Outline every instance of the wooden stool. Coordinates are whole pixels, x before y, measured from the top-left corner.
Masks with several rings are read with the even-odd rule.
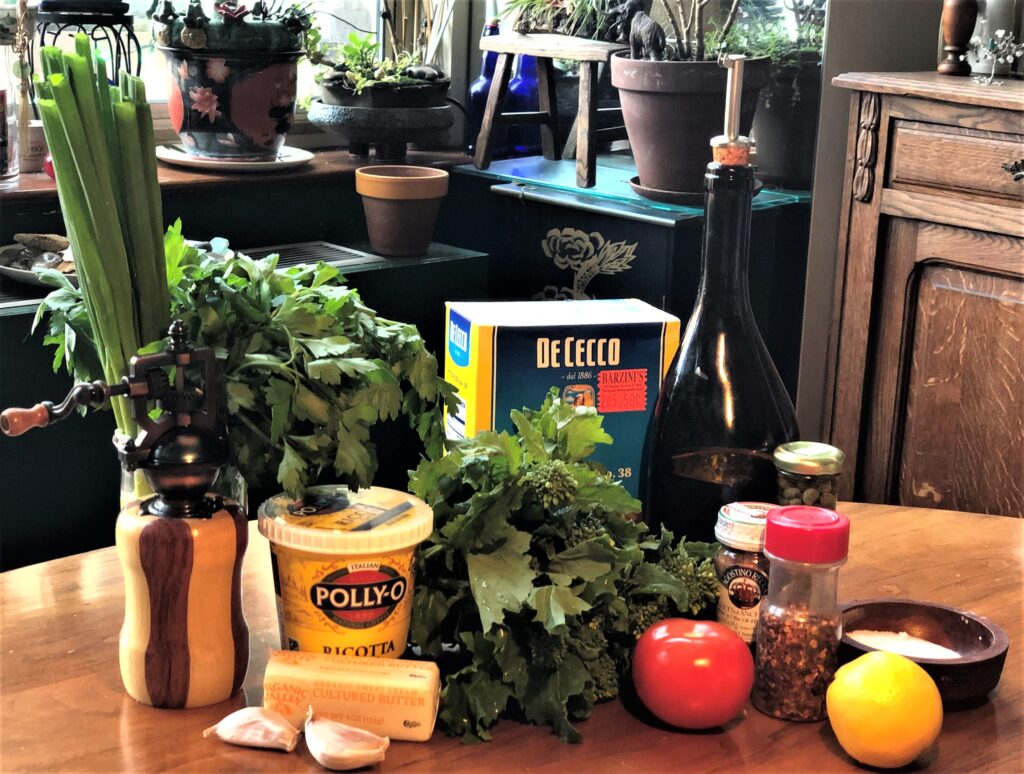
[[[496,125],[540,125],[543,157],[554,161],[561,156],[553,62],[554,58],[580,62],[579,106],[575,124],[575,149],[577,186],[593,187],[596,181],[597,91],[598,66],[606,64],[613,53],[628,49],[626,45],[553,34],[523,34],[512,33],[480,38],[480,50],[499,53],[476,145],[474,164],[478,169],[486,169],[490,164],[493,147],[492,130]],[[503,109],[515,54],[536,57],[539,95],[539,111],[505,113]]]

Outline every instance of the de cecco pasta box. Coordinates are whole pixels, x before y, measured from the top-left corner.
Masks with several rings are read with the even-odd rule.
[[[604,417],[604,428],[615,440],[611,446],[600,445],[592,458],[609,470],[635,496],[639,496],[641,469],[646,435],[661,383],[678,348],[680,337],[680,319],[638,299],[496,302],[447,302],[447,340],[444,377],[458,389],[462,404],[457,413],[446,416],[446,429],[449,439],[460,439],[485,430],[515,430],[508,414],[515,409],[539,407],[550,389],[556,386],[564,400],[583,406],[594,406]]]

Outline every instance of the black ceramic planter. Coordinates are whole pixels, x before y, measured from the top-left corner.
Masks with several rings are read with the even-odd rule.
[[[766,182],[790,188],[809,190],[812,182],[817,125],[821,90],[821,59],[816,55],[793,65],[773,65],[768,85],[762,92],[753,123],[753,132],[756,140],[758,176]]]
[[[183,148],[190,154],[203,157],[249,159],[274,159],[283,144],[294,117],[298,52],[276,54],[255,51],[221,52],[165,48],[169,69],[168,109],[172,125],[179,135]]]
[[[320,84],[321,98],[324,104],[340,106],[381,108],[418,108],[446,106],[446,96],[450,86],[450,79],[445,79],[418,85],[393,86],[381,85],[364,89],[358,94],[344,83],[327,81]]]
[[[710,139],[723,131],[727,71],[714,61],[693,62],[636,60],[628,58],[628,51],[611,56],[612,82],[619,91],[625,125],[642,186],[663,191],[698,192],[702,190],[706,166],[711,160]],[[770,64],[769,58],[754,58],[745,62],[740,125],[741,134],[750,134],[759,92],[767,81]]]
[[[367,158],[373,145],[378,161],[404,161],[408,143],[440,142],[454,121],[454,116],[446,100],[451,80],[446,78],[432,82],[399,86],[380,84],[357,93],[343,82],[342,77],[320,83],[321,99],[311,102],[309,114],[310,121],[324,130],[341,132],[348,139],[350,154]]]
[[[153,21],[154,39],[167,58],[169,79],[168,110],[172,125],[179,134],[183,148],[193,156],[243,160],[270,160],[276,158],[291,126],[295,107],[297,62],[302,53],[301,33],[277,20],[230,20],[217,15],[202,26],[189,26],[187,16]]]

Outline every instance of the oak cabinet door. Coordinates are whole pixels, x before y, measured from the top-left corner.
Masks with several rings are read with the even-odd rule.
[[[868,499],[914,506],[1024,516],[1024,240],[997,234],[896,218],[889,221],[886,236],[868,427],[862,483]]]

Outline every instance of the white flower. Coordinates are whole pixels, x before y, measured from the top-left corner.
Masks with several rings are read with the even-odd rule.
[[[208,77],[212,80],[218,83],[223,83],[228,75],[230,74],[231,70],[226,64],[225,59],[215,58],[208,61],[206,65],[206,72]]]

